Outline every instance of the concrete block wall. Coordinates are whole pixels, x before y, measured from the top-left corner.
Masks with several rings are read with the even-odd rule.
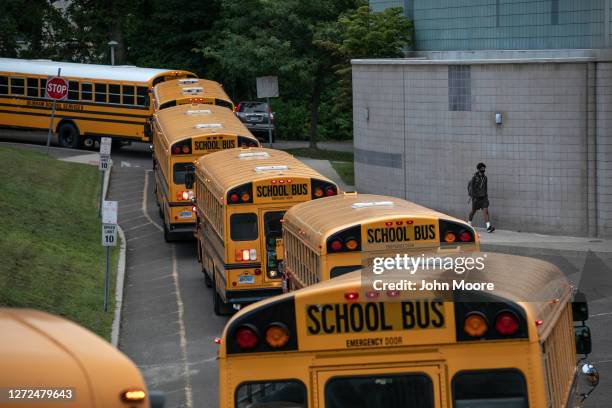
[[[469,208],[466,186],[478,162],[483,161],[488,164],[489,192],[493,220],[500,228],[547,233],[575,235],[611,235],[612,173],[610,128],[612,123],[612,85],[612,80],[601,82],[605,75],[612,75],[612,67],[581,62],[571,63],[552,63],[470,64],[471,111],[452,111],[449,102],[449,64],[399,64],[353,65],[356,190],[398,196],[465,219]],[[495,125],[495,112],[503,115],[503,125]]]
[[[599,234],[603,236],[612,236],[612,63],[598,63],[596,68],[597,72],[596,94],[597,112],[597,144],[596,148],[597,174],[597,207],[598,229]]]

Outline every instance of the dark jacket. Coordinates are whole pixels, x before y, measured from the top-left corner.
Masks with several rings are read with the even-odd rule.
[[[478,198],[487,197],[488,193],[487,188],[487,175],[482,175],[477,171],[474,175],[471,182],[472,184],[472,198]]]

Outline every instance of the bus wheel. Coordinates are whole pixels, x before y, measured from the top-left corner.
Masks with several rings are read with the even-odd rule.
[[[164,238],[165,242],[171,242],[173,241],[172,236],[165,222],[164,223]]]
[[[233,312],[233,308],[228,304],[224,302],[218,293],[215,282],[214,271],[213,273],[213,278],[211,282],[213,293],[213,303],[214,313],[219,316],[225,316],[229,315]]]
[[[58,135],[59,143],[62,147],[74,148],[78,148],[80,140],[78,132],[76,128],[73,124],[69,123],[65,123],[60,126],[58,131]]]
[[[90,137],[83,139],[83,145],[88,149],[93,149],[95,145],[95,140],[92,138],[88,138]]]
[[[213,286],[213,282],[212,280],[204,268],[205,267],[202,267],[202,271],[204,275],[205,283],[206,287],[208,288],[212,288]],[[216,291],[215,292],[216,294]]]

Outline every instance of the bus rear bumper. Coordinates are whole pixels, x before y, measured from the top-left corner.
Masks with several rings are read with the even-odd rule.
[[[168,231],[168,235],[174,240],[194,240],[194,234],[196,230],[196,223],[184,223],[182,224],[170,224],[170,227]]]
[[[230,290],[226,291],[226,303],[240,304],[253,303],[270,297],[279,295],[283,293],[281,286],[277,288],[265,288],[245,290],[240,290],[238,291],[234,290]]]

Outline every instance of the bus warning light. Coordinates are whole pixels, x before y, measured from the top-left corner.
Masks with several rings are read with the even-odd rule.
[[[444,241],[447,243],[451,243],[455,242],[457,238],[455,234],[453,232],[449,231],[444,236]]]
[[[495,327],[499,334],[506,336],[509,336],[514,334],[518,331],[519,327],[519,322],[517,316],[513,312],[509,311],[503,311],[497,315],[495,322]]]
[[[344,296],[347,301],[353,301],[358,300],[359,296],[360,295],[356,292],[346,292]]]
[[[258,336],[255,329],[249,325],[247,325],[238,329],[235,334],[235,340],[239,347],[243,349],[251,349],[257,346],[259,341]]]
[[[287,343],[289,339],[289,332],[287,328],[281,323],[271,323],[266,331],[266,341],[270,347],[277,348],[283,347]]]
[[[468,314],[464,321],[464,332],[472,337],[482,337],[486,333],[488,329],[488,325],[485,317],[481,313],[473,312]]]
[[[464,242],[468,242],[471,241],[472,237],[470,233],[467,231],[462,231],[459,237],[460,241]]]
[[[332,250],[335,251],[340,251],[342,248],[342,244],[340,240],[334,240],[330,245]]]

